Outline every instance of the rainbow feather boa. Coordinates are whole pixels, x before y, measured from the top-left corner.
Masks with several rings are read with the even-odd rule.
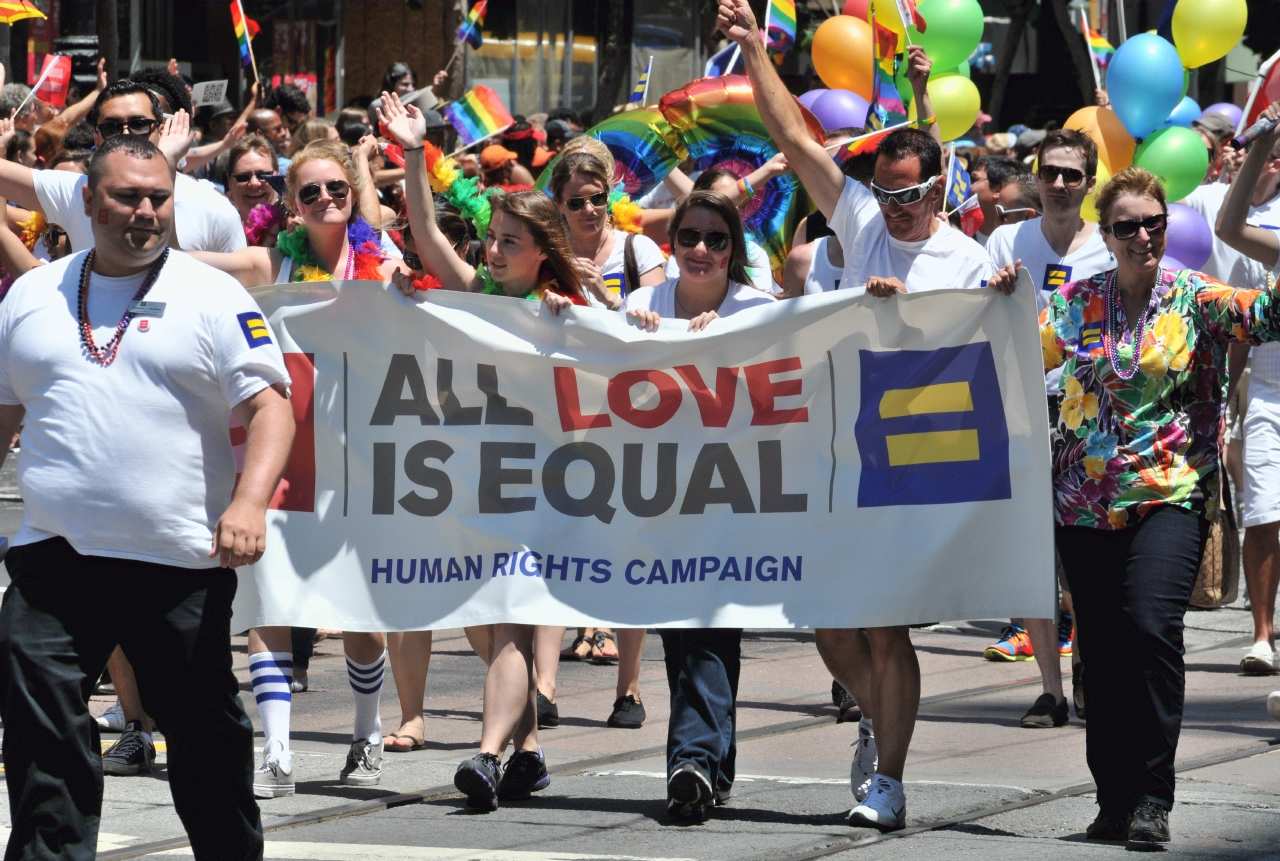
[[[47,228],[47,222],[43,214],[37,211],[32,211],[27,219],[19,224],[20,229],[19,238],[29,251],[33,251],[36,243]]]
[[[433,192],[441,195],[458,210],[463,218],[472,221],[479,237],[486,236],[492,213],[488,195],[480,190],[478,178],[464,177],[455,159],[445,156],[440,149],[429,142],[424,142],[424,149],[429,181]]]
[[[384,281],[379,268],[387,258],[382,254],[376,231],[361,217],[357,215],[355,221],[348,226],[348,241],[355,255],[353,280]],[[322,268],[309,247],[308,234],[306,226],[298,226],[294,230],[277,235],[277,248],[294,262],[292,282],[332,280],[333,275]]]
[[[641,215],[643,211],[641,207],[632,200],[622,187],[618,186],[611,191],[609,201],[609,209],[614,227],[625,232],[638,234],[642,232]]]

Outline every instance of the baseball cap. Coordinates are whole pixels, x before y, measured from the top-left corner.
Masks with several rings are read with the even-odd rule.
[[[487,171],[498,169],[509,162],[518,159],[518,155],[502,146],[496,144],[485,147],[480,154],[480,162],[482,170]]]
[[[1203,115],[1191,123],[1191,128],[1201,131],[1214,138],[1220,143],[1224,143],[1235,135],[1235,127],[1229,118],[1223,114],[1215,112],[1210,112]]]

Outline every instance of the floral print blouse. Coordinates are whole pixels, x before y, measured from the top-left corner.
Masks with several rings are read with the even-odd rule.
[[[1255,344],[1280,339],[1280,296],[1272,292],[1232,288],[1196,271],[1160,271],[1141,349],[1138,372],[1131,380],[1121,380],[1104,354],[1105,273],[1061,286],[1039,318],[1045,370],[1062,367],[1058,422],[1052,432],[1055,515],[1059,524],[1116,530],[1133,524],[1159,504],[1172,504],[1215,520],[1217,514],[1219,438],[1227,380],[1227,346],[1234,340]],[[1127,371],[1133,354],[1132,333],[1127,331],[1123,307],[1117,296],[1118,330],[1124,332],[1118,352],[1121,366]]]

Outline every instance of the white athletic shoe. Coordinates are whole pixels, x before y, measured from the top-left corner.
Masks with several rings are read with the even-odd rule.
[[[1267,710],[1271,717],[1280,722],[1280,691],[1274,691],[1268,696],[1267,703]]]
[[[122,733],[125,731],[126,723],[122,708],[118,699],[103,715],[96,718],[97,724],[102,731],[117,733]]]
[[[850,775],[852,792],[856,800],[860,802],[866,799],[878,764],[878,754],[871,721],[865,717],[860,720],[858,730],[858,738],[855,743]]]
[[[1260,641],[1253,644],[1253,646],[1240,663],[1242,672],[1247,675],[1272,675],[1278,670],[1276,652],[1270,643],[1266,641]]]
[[[253,785],[254,796],[260,798],[271,798],[293,796],[295,792],[295,782],[291,766],[287,770],[275,753],[271,753],[266,756],[261,766],[255,771]]]
[[[374,786],[379,783],[382,771],[383,743],[381,739],[374,745],[367,739],[360,739],[353,742],[349,750],[346,762],[340,774],[341,784],[358,786]]]
[[[899,781],[877,774],[874,778],[871,788],[863,802],[851,810],[848,819],[849,825],[857,827],[875,827],[883,833],[905,828],[905,795],[903,787]]]

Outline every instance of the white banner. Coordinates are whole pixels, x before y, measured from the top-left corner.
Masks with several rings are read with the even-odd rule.
[[[949,290],[885,300],[838,291],[742,312],[691,335],[683,321],[665,321],[656,334],[643,332],[617,313],[575,308],[555,318],[538,302],[436,290],[417,303],[373,282],[310,282],[253,291],[290,362],[299,430],[287,474],[270,512],[267,554],[254,569],[242,569],[236,626],[298,625],[360,631],[431,629],[498,622],[622,626],[845,627],[921,623],[967,618],[1052,617],[1055,603],[1048,424],[1032,285],[1026,278],[1013,298],[976,290]]]

